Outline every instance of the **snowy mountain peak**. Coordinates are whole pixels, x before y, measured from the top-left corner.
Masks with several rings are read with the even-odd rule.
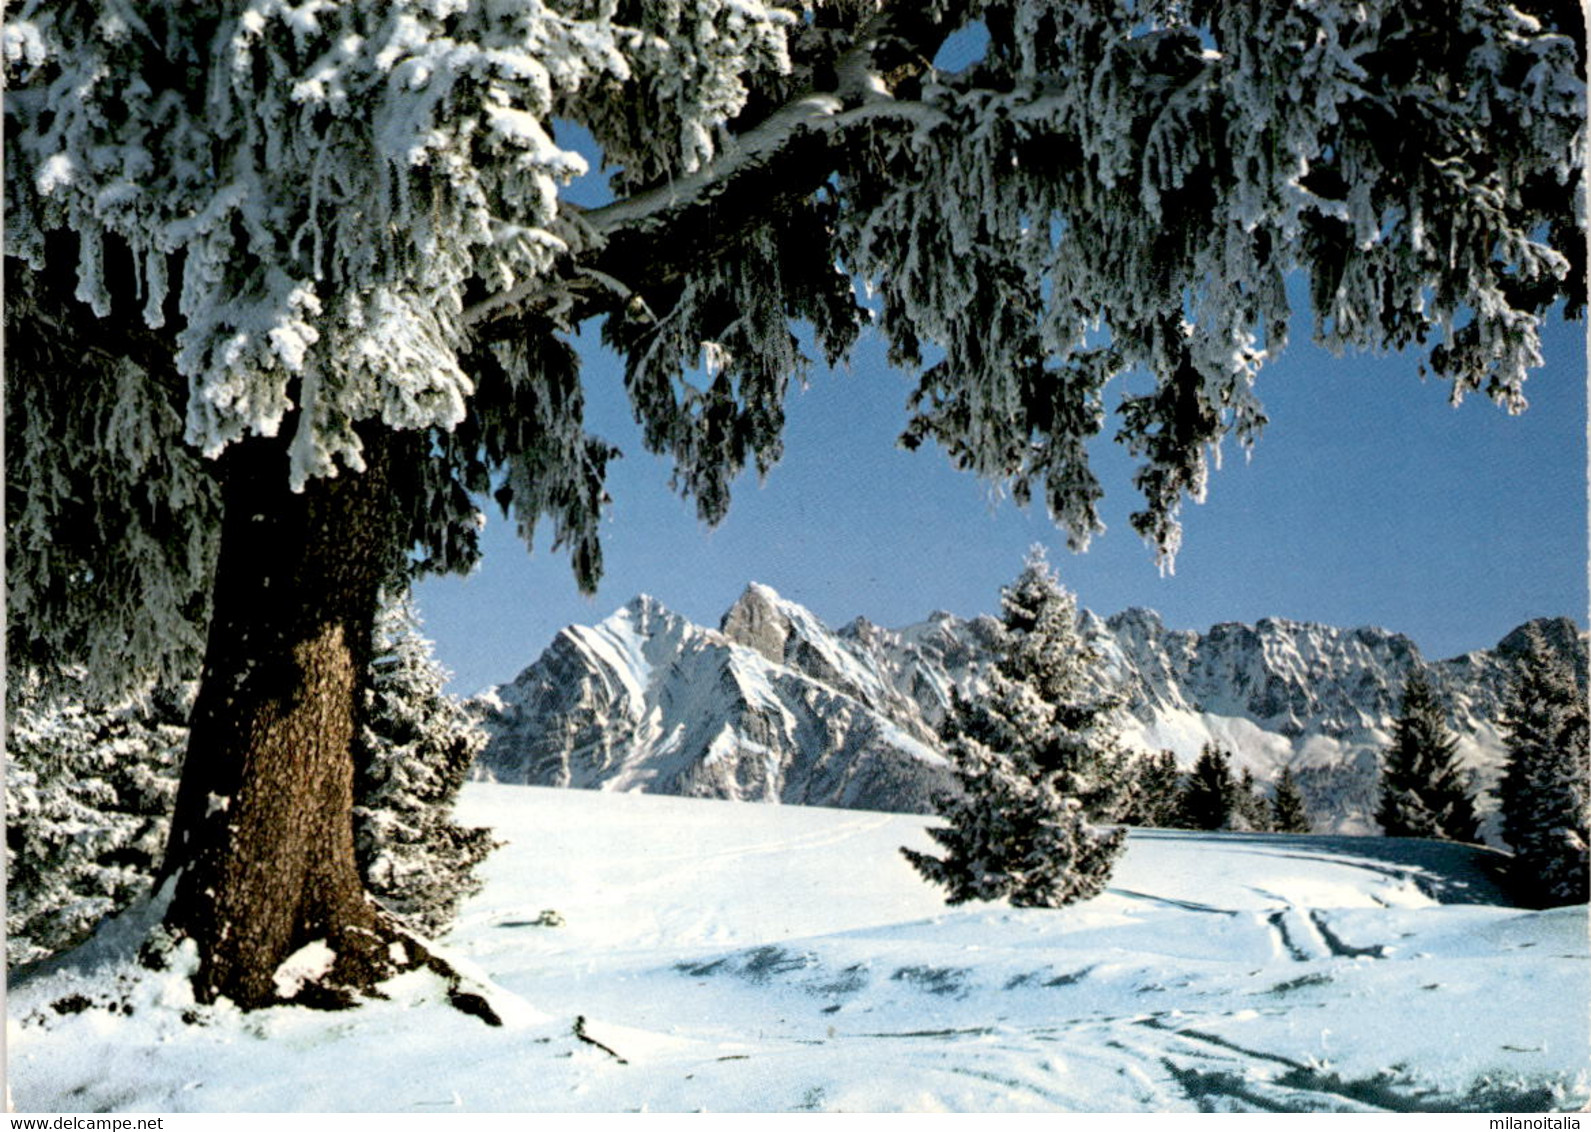
[[[794,629],[791,620],[784,612],[785,602],[774,589],[753,581],[720,620],[720,630],[730,641],[755,650],[774,663],[783,663],[786,643]]]
[[[1106,619],[1105,624],[1112,633],[1129,632],[1146,639],[1157,639],[1166,633],[1164,624],[1157,611],[1143,607],[1131,607]]]
[[[875,624],[863,616],[857,616],[839,630],[839,636],[843,639],[859,642],[865,645],[873,644],[882,641],[889,635],[889,631]]]
[[[717,631],[695,625],[651,599],[636,599],[595,627],[571,626],[511,685],[480,708],[493,737],[480,766],[490,778],[528,783],[884,809],[924,810],[931,791],[946,784],[943,759],[932,745],[933,733],[877,665],[877,639],[842,639],[806,609],[753,582],[726,612]]]
[[[991,616],[966,620],[938,610],[921,623],[890,631],[859,617],[838,632],[767,585],[752,582],[724,614],[716,631],[693,624],[652,597],[640,595],[595,627],[570,626],[517,680],[478,705],[494,737],[481,762],[487,775],[501,780],[894,810],[924,810],[950,779],[936,737],[955,694],[975,687],[994,655],[1002,628]],[[1498,647],[1427,665],[1408,637],[1374,626],[1348,629],[1275,617],[1217,624],[1204,633],[1167,628],[1155,611],[1132,607],[1105,619],[1080,610],[1080,629],[1101,660],[1100,683],[1126,703],[1124,741],[1142,751],[1171,750],[1186,767],[1207,742],[1220,745],[1264,781],[1289,766],[1297,773],[1320,824],[1347,832],[1371,831],[1379,764],[1408,674],[1424,666],[1442,696],[1463,757],[1487,785],[1501,768],[1501,739],[1496,725],[1513,658],[1523,647],[1528,626],[1510,633]],[[1554,647],[1570,652],[1584,669],[1585,638],[1571,620],[1562,617],[1531,623]]]
[[[686,622],[685,618],[676,613],[654,596],[642,593],[636,596],[605,619],[604,624],[611,622],[615,627],[623,621],[635,626],[636,631],[645,634],[651,632],[651,627],[659,623]]]
[[[623,606],[616,613],[628,612],[632,614],[643,614],[656,611],[668,611],[661,601],[650,594],[642,592],[638,594]]]

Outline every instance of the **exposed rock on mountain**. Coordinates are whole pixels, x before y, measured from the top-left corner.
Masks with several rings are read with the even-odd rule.
[[[732,607],[718,631],[695,626],[647,596],[638,597],[596,627],[570,626],[518,680],[488,696],[486,720],[494,735],[480,763],[492,778],[525,783],[903,811],[928,810],[932,791],[948,783],[948,770],[930,729],[889,681],[807,611],[755,585]]]
[[[939,611],[920,624],[892,631],[859,618],[837,632],[766,586],[751,584],[713,630],[695,625],[648,596],[638,597],[597,626],[570,626],[516,680],[477,700],[493,738],[479,763],[484,775],[501,781],[912,812],[929,812],[932,794],[951,782],[936,736],[955,689],[973,687],[999,629],[993,617],[965,620]],[[1203,633],[1167,629],[1153,611],[1132,608],[1107,619],[1082,613],[1084,634],[1101,656],[1101,681],[1122,695],[1124,740],[1147,751],[1171,749],[1187,767],[1207,741],[1222,745],[1263,782],[1292,767],[1321,829],[1372,832],[1377,770],[1406,676],[1424,660],[1409,638],[1377,628],[1346,629],[1268,618],[1251,625],[1224,622]],[[1523,648],[1523,626],[1495,647],[1427,665],[1467,762],[1486,786],[1501,772],[1502,744],[1496,725],[1512,659]],[[1535,623],[1555,648],[1575,653],[1584,671],[1585,637],[1567,617]]]

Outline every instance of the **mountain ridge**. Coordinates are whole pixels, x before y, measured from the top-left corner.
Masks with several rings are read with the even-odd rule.
[[[507,782],[908,812],[932,812],[932,796],[953,781],[937,735],[955,692],[970,690],[991,658],[999,623],[989,615],[966,619],[941,611],[897,630],[858,617],[837,630],[766,585],[752,581],[713,628],[694,624],[650,595],[640,594],[596,626],[568,625],[519,676],[473,700],[491,737],[477,767],[480,777]],[[1408,636],[1376,627],[1343,628],[1282,618],[1217,623],[1205,632],[1167,628],[1155,611],[1134,606],[1105,618],[1080,610],[1080,629],[1100,658],[1100,686],[1123,697],[1122,738],[1131,748],[1172,751],[1186,767],[1206,742],[1219,743],[1263,783],[1288,766],[1299,778],[1321,831],[1372,833],[1379,755],[1389,742],[1403,682],[1416,666],[1425,666],[1449,715],[1461,758],[1485,789],[1500,775],[1504,743],[1496,723],[1511,667],[1532,625],[1585,671],[1586,637],[1569,618],[1542,618],[1512,630],[1495,647],[1428,662]]]

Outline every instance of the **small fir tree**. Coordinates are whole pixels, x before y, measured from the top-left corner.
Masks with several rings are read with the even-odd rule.
[[[1265,832],[1271,829],[1270,806],[1251,769],[1246,767],[1241,770],[1235,789],[1231,828],[1253,832]]]
[[[1058,792],[1055,777],[1037,773],[1029,761],[997,752],[965,736],[951,747],[961,792],[936,799],[947,826],[929,831],[946,852],[941,858],[906,849],[901,851],[926,880],[947,889],[946,902],[953,905],[971,900],[990,901],[1006,898],[1015,907],[1061,907],[1102,893],[1124,839],[1123,830],[1101,831],[1087,823],[1081,802]]]
[[[373,662],[356,767],[354,824],[356,861],[369,893],[424,934],[437,934],[451,922],[461,901],[481,888],[472,871],[495,845],[489,829],[459,827],[451,818],[454,802],[472,763],[488,737],[460,701],[444,693],[448,674],[434,658],[431,643],[422,635],[411,597],[385,601],[377,627],[377,652]]]
[[[1002,591],[1003,627],[1000,655],[981,696],[956,698],[945,733],[961,791],[935,798],[946,825],[929,833],[947,852],[940,858],[903,848],[902,853],[925,878],[948,889],[948,903],[1006,898],[1015,906],[1059,907],[1101,893],[1126,837],[1123,830],[1101,831],[1090,824],[1090,814],[1121,803],[1128,757],[1116,744],[1113,728],[1114,703],[1092,691],[1087,670],[1094,657],[1077,632],[1075,599],[1058,584],[1041,550],[1034,549],[1019,580]]]
[[[1471,842],[1478,841],[1478,825],[1468,772],[1460,768],[1456,755],[1457,742],[1447,729],[1444,710],[1427,676],[1418,669],[1409,676],[1404,688],[1400,715],[1395,722],[1393,743],[1387,754],[1381,778],[1381,802],[1376,817],[1387,836],[1432,838]]]
[[[1185,784],[1181,800],[1182,821],[1187,828],[1206,830],[1231,829],[1236,798],[1236,784],[1232,776],[1230,755],[1213,744],[1205,744]]]
[[[1156,828],[1176,828],[1181,822],[1180,799],[1183,777],[1177,766],[1175,756],[1171,751],[1162,751],[1154,755],[1144,754],[1135,761],[1130,806],[1123,820],[1125,824]]]
[[[1281,833],[1310,833],[1312,828],[1304,800],[1295,775],[1290,767],[1282,770],[1276,782],[1270,805],[1270,826],[1273,831]]]
[[[1509,743],[1506,769],[1496,791],[1500,804],[1503,837],[1515,853],[1509,875],[1520,898],[1529,905],[1550,906],[1585,902],[1588,898],[1588,847],[1591,843],[1591,756],[1588,752],[1588,726],[1583,677],[1578,681],[1569,661],[1549,650],[1539,633],[1532,631],[1513,680],[1502,724]]]
[[[69,671],[49,680],[35,668],[9,673],[5,790],[6,814],[6,959],[8,969],[71,947],[87,938],[99,921],[147,893],[165,840],[186,736],[182,694],[151,694],[107,708],[84,704],[81,677]]]
[[[1116,721],[1120,699],[1100,692],[1095,675],[1099,657],[1080,633],[1075,596],[1061,586],[1042,546],[1031,547],[1022,573],[1013,584],[1002,589],[1003,658],[996,668],[1009,687],[1004,717],[1016,731],[1005,739],[1026,749],[1040,771],[1056,776],[1062,794],[1079,799],[1088,819],[1114,822],[1127,802],[1132,775],[1132,757],[1116,740]]]

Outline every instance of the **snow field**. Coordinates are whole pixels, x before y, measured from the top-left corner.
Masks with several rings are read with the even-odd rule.
[[[1319,1111],[1578,1108],[1588,1097],[1590,973],[1584,907],[1532,912],[1506,906],[1487,876],[1492,852],[1411,840],[1134,831],[1105,896],[1062,910],[946,906],[898,854],[900,845],[929,849],[924,817],[473,783],[465,789],[459,820],[491,826],[508,843],[483,865],[486,886],[442,943],[459,965],[481,977],[506,1025],[494,1029],[448,1006],[439,979],[417,972],[388,984],[389,998],[347,1013],[201,1008],[194,1026],[182,972],[144,973],[124,963],[130,929],[13,990],[9,1031],[15,1099],[22,1110],[125,1111],[1121,1110],[1276,1109]],[[71,994],[126,1000],[133,1013],[55,1008]]]

